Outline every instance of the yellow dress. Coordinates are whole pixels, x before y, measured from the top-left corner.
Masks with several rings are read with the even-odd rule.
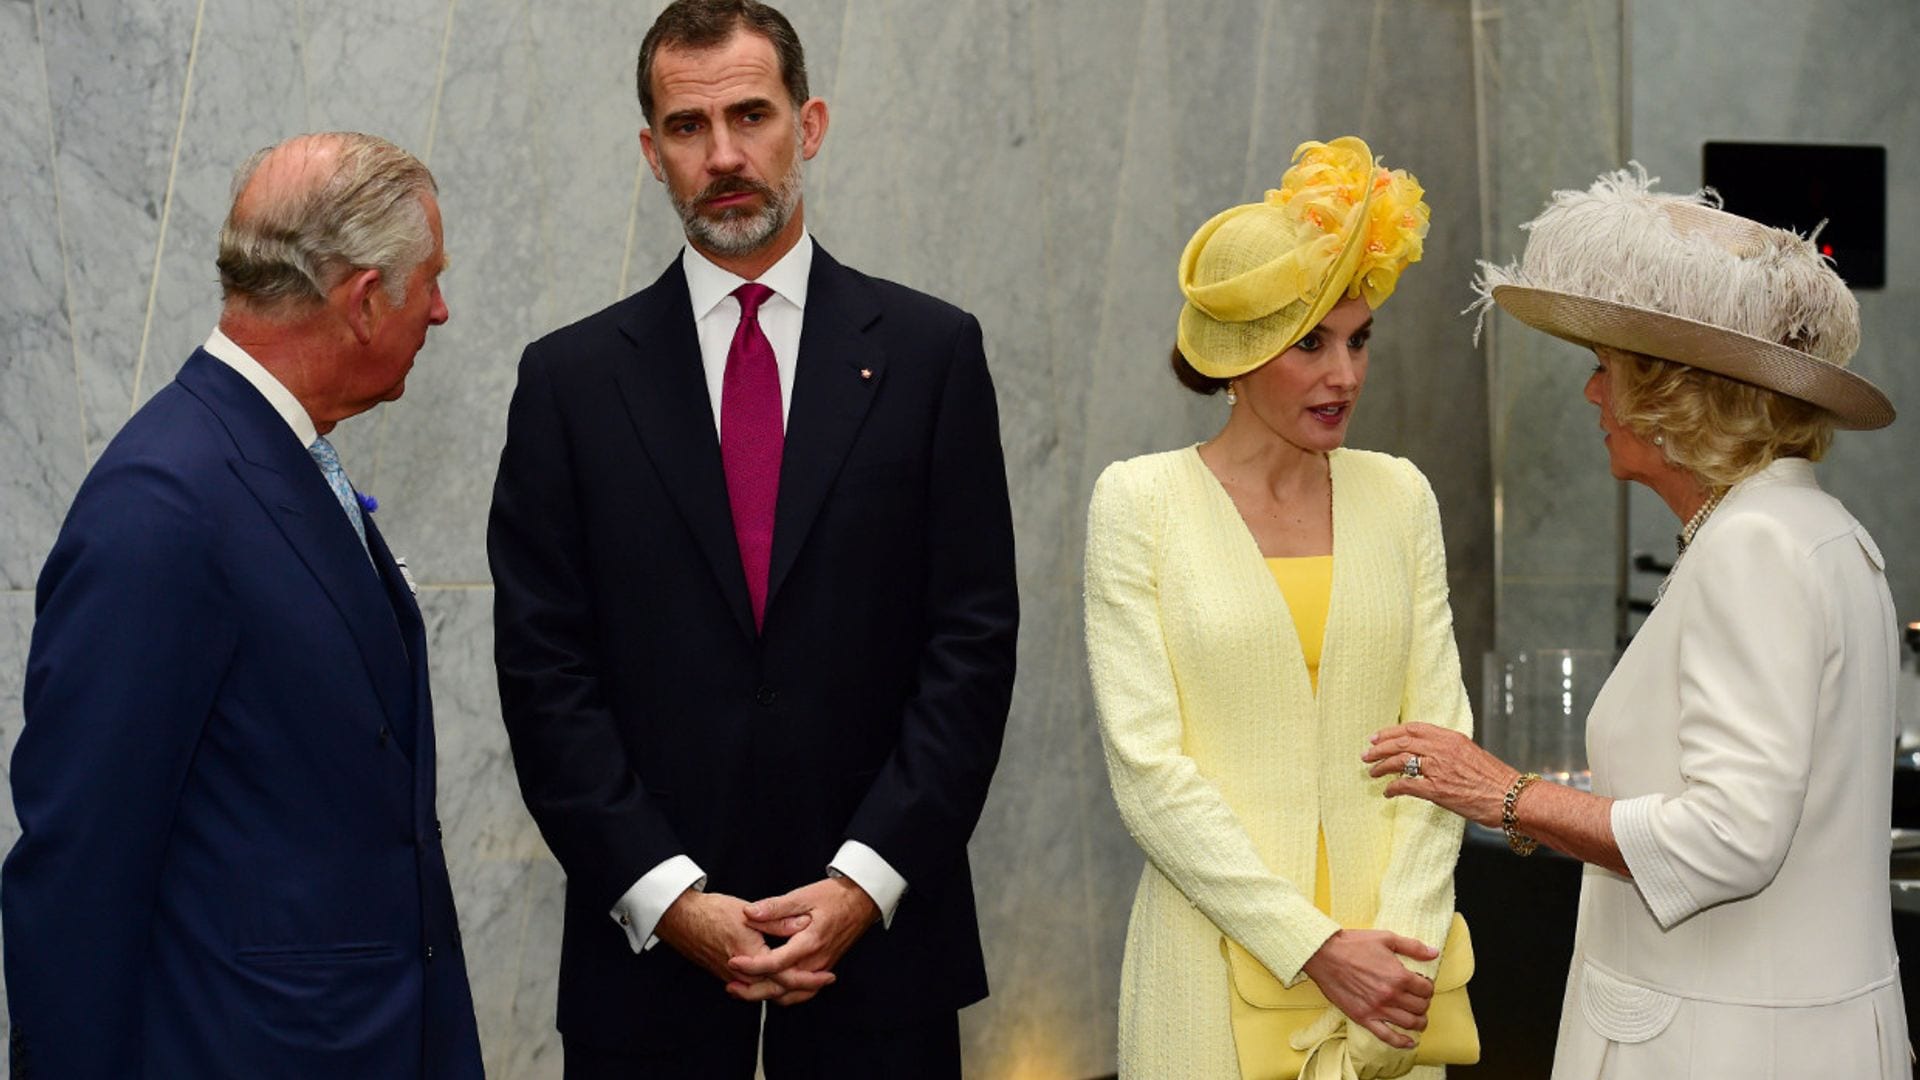
[[[1299,557],[1270,557],[1266,559],[1269,570],[1287,603],[1311,686],[1316,694],[1326,615],[1332,584],[1332,555]],[[1324,827],[1319,830],[1314,887],[1314,905],[1324,913],[1331,914],[1330,877]]]
[[[1472,724],[1452,632],[1438,510],[1425,478],[1405,460],[1353,449],[1332,452],[1334,540],[1317,676],[1311,676],[1290,605],[1234,505],[1193,448],[1118,462],[1104,472],[1094,489],[1086,541],[1086,630],[1092,684],[1110,779],[1121,818],[1146,855],[1129,922],[1121,985],[1119,1065],[1123,1078],[1230,1080],[1237,1075],[1220,938],[1227,934],[1289,984],[1327,937],[1342,927],[1385,929],[1437,945],[1452,915],[1452,873],[1462,833],[1462,819],[1420,800],[1386,800],[1360,758],[1368,735],[1405,717],[1464,731]],[[1422,1067],[1408,1076],[1433,1080],[1442,1070]]]

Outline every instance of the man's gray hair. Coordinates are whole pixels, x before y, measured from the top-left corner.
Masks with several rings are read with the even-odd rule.
[[[305,308],[321,302],[344,277],[359,269],[379,269],[388,299],[402,304],[413,271],[433,253],[434,241],[424,199],[438,191],[429,169],[410,153],[379,137],[347,131],[298,136],[255,153],[237,171],[233,185],[233,204],[221,233],[217,260],[223,296],[263,308]],[[263,163],[280,151],[310,153],[329,160],[317,161],[316,177],[300,177],[286,189],[242,197]],[[290,146],[304,141],[310,148]]]

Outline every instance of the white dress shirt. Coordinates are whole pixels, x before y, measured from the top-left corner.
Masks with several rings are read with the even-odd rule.
[[[230,339],[216,326],[203,346],[206,352],[238,373],[260,393],[289,426],[303,448],[309,448],[318,437],[317,429],[311,417],[291,392],[254,358]]]
[[[729,351],[740,320],[741,305],[731,293],[749,281],[719,266],[688,245],[683,251],[683,263],[717,437],[720,428],[723,380]],[[756,280],[774,291],[758,309],[758,322],[774,353],[780,385],[783,427],[789,414],[814,246],[805,231],[793,248]],[[667,908],[688,888],[704,889],[707,875],[688,855],[674,855],[647,872],[617,901],[610,914],[624,928],[635,953],[651,947],[658,941],[653,932]],[[847,839],[826,868],[828,875],[849,878],[866,892],[880,910],[884,926],[889,925],[908,882],[869,845]]]
[[[217,326],[202,347],[208,354],[230,367],[258,391],[289,426],[303,448],[310,451],[319,434],[311,417],[295,396],[270,372],[240,346],[225,335]],[[371,552],[363,539],[362,546],[378,574],[378,566],[372,562]],[[405,559],[396,560],[406,575]],[[412,579],[409,573],[406,580],[412,588]],[[325,474],[316,460],[315,467]]]

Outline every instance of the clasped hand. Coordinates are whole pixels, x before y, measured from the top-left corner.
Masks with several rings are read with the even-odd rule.
[[[782,1006],[804,1003],[837,979],[831,969],[880,914],[868,894],[848,878],[826,878],[779,896],[750,903],[730,895],[687,890],[664,912],[655,931],[659,938],[726,984],[726,993],[743,1001],[771,1001]],[[769,946],[767,936],[786,939],[782,945]]]
[[[1342,929],[1330,937],[1304,965],[1305,971],[1329,1001],[1374,1037],[1392,1047],[1410,1051],[1417,1041],[1404,1032],[1424,1030],[1433,988],[1431,981],[1406,967],[1400,957],[1421,961],[1437,959],[1438,950],[1411,938],[1384,931]]]

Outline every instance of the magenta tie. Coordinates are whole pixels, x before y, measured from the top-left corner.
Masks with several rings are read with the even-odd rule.
[[[733,291],[741,306],[740,320],[729,350],[722,388],[721,415],[721,449],[732,518],[757,630],[763,626],[778,486],[784,438],[779,377],[773,350],[757,319],[758,308],[773,292],[768,286],[750,282]]]

